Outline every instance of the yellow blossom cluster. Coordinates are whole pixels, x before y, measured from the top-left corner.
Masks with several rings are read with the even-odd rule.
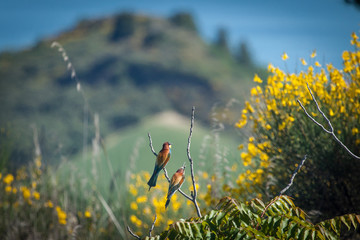
[[[151,188],[150,192],[147,182],[150,178],[149,172],[143,171],[136,174],[131,174],[131,181],[128,187],[128,204],[130,211],[130,221],[134,230],[141,235],[144,229],[149,229],[154,220],[155,215],[156,213],[157,219],[155,225],[160,229],[164,230],[176,219],[194,216],[195,212],[195,209],[192,202],[184,197],[182,194],[177,191],[172,197],[169,206],[165,209],[166,198],[168,190],[169,184],[162,171],[160,172],[156,187]],[[200,206],[204,209],[211,205],[210,194],[201,190],[201,184],[211,181],[214,176],[210,177],[208,173],[202,170],[195,178],[198,195],[197,199]],[[190,192],[193,191],[192,186],[192,181],[191,176],[186,176],[186,179],[181,189],[190,196]],[[208,191],[210,184],[208,184]]]
[[[299,118],[304,116],[298,100],[308,109],[310,114],[317,119],[322,118],[315,106],[307,87],[307,83],[324,112],[338,128],[336,133],[350,135],[355,145],[360,146],[359,122],[360,110],[360,43],[357,35],[353,32],[351,44],[355,46],[355,51],[344,51],[342,55],[344,66],[343,70],[338,70],[331,64],[327,64],[326,68],[322,68],[320,63],[316,59],[316,51],[312,52],[308,61],[300,59],[303,69],[298,73],[287,73],[269,63],[268,69],[269,75],[266,80],[262,80],[258,75],[254,75],[254,81],[257,85],[250,90],[250,99],[245,102],[245,106],[241,113],[241,117],[235,125],[238,128],[250,127],[253,137],[249,137],[246,148],[243,144],[238,147],[242,150],[240,154],[244,166],[252,169],[240,174],[237,181],[237,189],[238,193],[247,191],[264,180],[263,173],[276,159],[281,157],[283,150],[287,151],[286,145],[291,142],[279,144],[281,138],[289,136]],[[285,52],[281,57],[285,62],[289,57]],[[303,129],[298,129],[299,136],[305,134]]]
[[[60,206],[58,206],[55,208],[58,216],[58,222],[63,225],[65,225],[67,222],[67,216],[66,212],[62,210]]]
[[[171,222],[171,218],[178,215],[178,213],[184,211],[179,209],[185,204],[185,200],[182,196],[178,196],[180,192],[178,192],[172,196],[171,201],[167,209],[165,209],[166,198],[169,185],[161,171],[158,178],[157,186],[148,191],[149,188],[147,182],[150,178],[150,173],[144,171],[137,174],[131,174],[131,182],[128,187],[129,197],[129,209],[131,209],[130,221],[133,225],[135,230],[136,228],[140,233],[143,228],[149,228],[153,221],[156,213],[157,219],[155,226],[167,226]]]
[[[16,221],[27,221],[31,224],[40,224],[36,223],[37,219],[45,219],[44,224],[52,223],[46,227],[54,228],[57,226],[64,226],[64,231],[66,232],[68,213],[58,204],[53,203],[59,199],[50,200],[45,188],[43,188],[44,185],[48,185],[47,178],[43,178],[41,155],[34,160],[34,162],[28,168],[24,167],[20,167],[14,176],[12,173],[0,173],[0,214],[6,216],[13,216],[14,219],[8,218],[5,223],[0,220],[0,224],[3,228],[8,223]],[[92,218],[91,209],[89,208],[85,210],[83,215],[85,219]],[[34,216],[34,219],[29,219],[29,217],[22,219],[21,218],[26,216]],[[80,218],[83,217],[79,215]]]

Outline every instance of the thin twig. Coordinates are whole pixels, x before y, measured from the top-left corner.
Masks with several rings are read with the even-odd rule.
[[[312,98],[316,105],[317,109],[321,114],[323,117],[327,122],[330,128],[330,130],[327,130],[323,125],[318,122],[312,117],[310,115],[300,101],[301,100],[297,100],[301,107],[304,111],[308,118],[310,118],[313,122],[319,126],[327,133],[331,135],[351,156],[357,159],[360,159],[360,157],[351,152],[338,138],[335,134],[334,131],[333,127],[330,120],[329,120],[320,108],[309,86],[307,82],[307,87],[312,97]]]
[[[132,232],[132,231],[128,225],[127,228],[127,229],[130,234],[134,237],[140,240],[141,238],[139,236]]]
[[[279,196],[277,196],[273,199],[272,199],[270,203],[266,206],[261,215],[261,217],[262,219],[264,215],[267,210],[274,202],[278,200]],[[258,223],[257,227],[258,227],[260,223]]]
[[[189,137],[188,136],[187,154],[190,164],[191,174],[193,186],[193,191],[191,194],[193,203],[194,203],[197,213],[197,214],[200,218],[202,216],[200,210],[200,209],[196,200],[197,194],[196,184],[195,179],[193,167],[193,161],[191,157],[190,152],[191,139],[193,130],[194,122],[194,116],[195,108],[193,105],[192,110],[191,121]]]
[[[261,218],[263,218],[263,217],[270,206],[275,202],[292,186],[293,182],[294,179],[297,174],[301,168],[304,164],[306,159],[307,159],[307,155],[305,155],[303,159],[296,169],[295,170],[291,177],[290,182],[282,191],[280,191],[279,195],[274,198],[264,209],[261,215]],[[257,230],[260,224],[260,223],[258,223],[256,227]]]
[[[156,157],[157,157],[157,153],[155,151],[153,147],[152,141],[150,133],[148,133],[149,143],[150,148],[152,152],[155,156]]]
[[[302,166],[304,165],[306,158],[307,160],[307,155],[305,155],[304,158],[295,170],[290,180],[290,183],[280,192],[279,196],[283,195],[288,189],[292,186],[293,182],[294,179],[297,174]]]
[[[154,155],[157,156],[157,155],[153,147],[152,143],[152,139],[150,133],[148,133],[149,143],[150,148]],[[186,198],[191,201],[192,201],[194,200],[180,189],[177,190]],[[170,181],[170,179],[167,172],[166,168],[164,167],[163,169],[165,177],[170,184],[171,179]]]
[[[151,233],[153,230],[154,229],[157,218],[157,216],[155,213],[155,217],[152,225],[149,231],[149,237],[151,237]]]

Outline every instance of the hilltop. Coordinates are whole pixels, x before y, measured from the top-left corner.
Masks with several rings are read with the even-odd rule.
[[[188,116],[193,105],[197,107],[197,120],[209,127],[212,106],[224,104],[233,98],[241,100],[247,95],[254,72],[264,72],[255,66],[238,62],[230,52],[213,44],[206,43],[199,35],[191,14],[180,13],[166,19],[150,16],[136,15],[129,13],[122,13],[117,15],[100,19],[83,20],[74,28],[43,40],[31,48],[17,52],[5,52],[0,54],[0,127],[2,128],[1,143],[7,142],[7,150],[11,155],[14,163],[28,159],[34,148],[32,139],[33,133],[31,126],[37,126],[43,156],[49,161],[77,153],[83,146],[84,101],[68,71],[60,53],[50,47],[53,41],[62,44],[75,68],[90,107],[90,113],[99,113],[101,134],[106,136],[123,128],[139,124],[144,117],[165,111],[174,111]],[[94,131],[91,116],[89,115],[89,131],[85,137],[89,145]]]

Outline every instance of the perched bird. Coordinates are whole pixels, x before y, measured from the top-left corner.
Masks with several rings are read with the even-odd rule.
[[[182,167],[176,171],[172,177],[170,182],[167,196],[167,200],[165,206],[166,209],[169,204],[172,196],[179,188],[180,188],[183,183],[185,179],[185,163]]]
[[[150,191],[151,187],[155,187],[156,185],[157,180],[159,172],[164,168],[170,159],[171,151],[171,145],[169,142],[165,142],[162,148],[157,156],[153,173],[150,179],[147,184],[149,185],[149,189]]]

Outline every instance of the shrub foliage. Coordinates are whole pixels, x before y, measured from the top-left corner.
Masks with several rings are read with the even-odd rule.
[[[295,205],[289,196],[282,196],[274,198],[267,206],[261,200],[257,199],[244,203],[240,203],[233,199],[228,197],[221,199],[216,210],[212,210],[206,215],[201,218],[191,218],[187,220],[181,220],[171,225],[169,229],[158,236],[144,239],[338,239],[344,231],[350,230],[358,227],[360,223],[360,215],[350,214],[324,221],[317,224],[313,224],[305,220],[306,213]]]
[[[360,43],[356,34],[353,34],[351,42],[354,47],[355,51],[344,51],[342,57],[344,62],[343,69],[337,69],[329,63],[324,69],[316,59],[316,51],[312,53],[307,63],[305,59],[301,59],[303,69],[298,73],[287,73],[271,65],[268,68],[270,75],[265,82],[255,74],[254,81],[259,85],[251,89],[251,97],[242,111],[241,119],[237,122],[236,127],[240,128],[249,127],[251,134],[247,146],[240,145],[243,164],[248,169],[238,177],[236,187],[225,186],[226,190],[240,197],[250,192],[255,198],[260,193],[265,197],[272,198],[288,183],[289,177],[300,162],[304,155],[308,154],[308,159],[294,185],[287,194],[294,196],[298,205],[308,211],[315,210],[309,213],[316,213],[315,221],[353,212],[360,212],[360,176],[358,172],[360,161],[352,157],[321,128],[312,122],[304,113],[297,100],[300,100],[310,114],[318,121],[327,127],[327,123],[318,111],[307,88],[307,83],[312,90],[322,110],[329,118],[339,139],[356,154],[360,155],[360,135],[359,131],[360,101]],[[282,58],[285,62],[288,57],[285,52]]]

